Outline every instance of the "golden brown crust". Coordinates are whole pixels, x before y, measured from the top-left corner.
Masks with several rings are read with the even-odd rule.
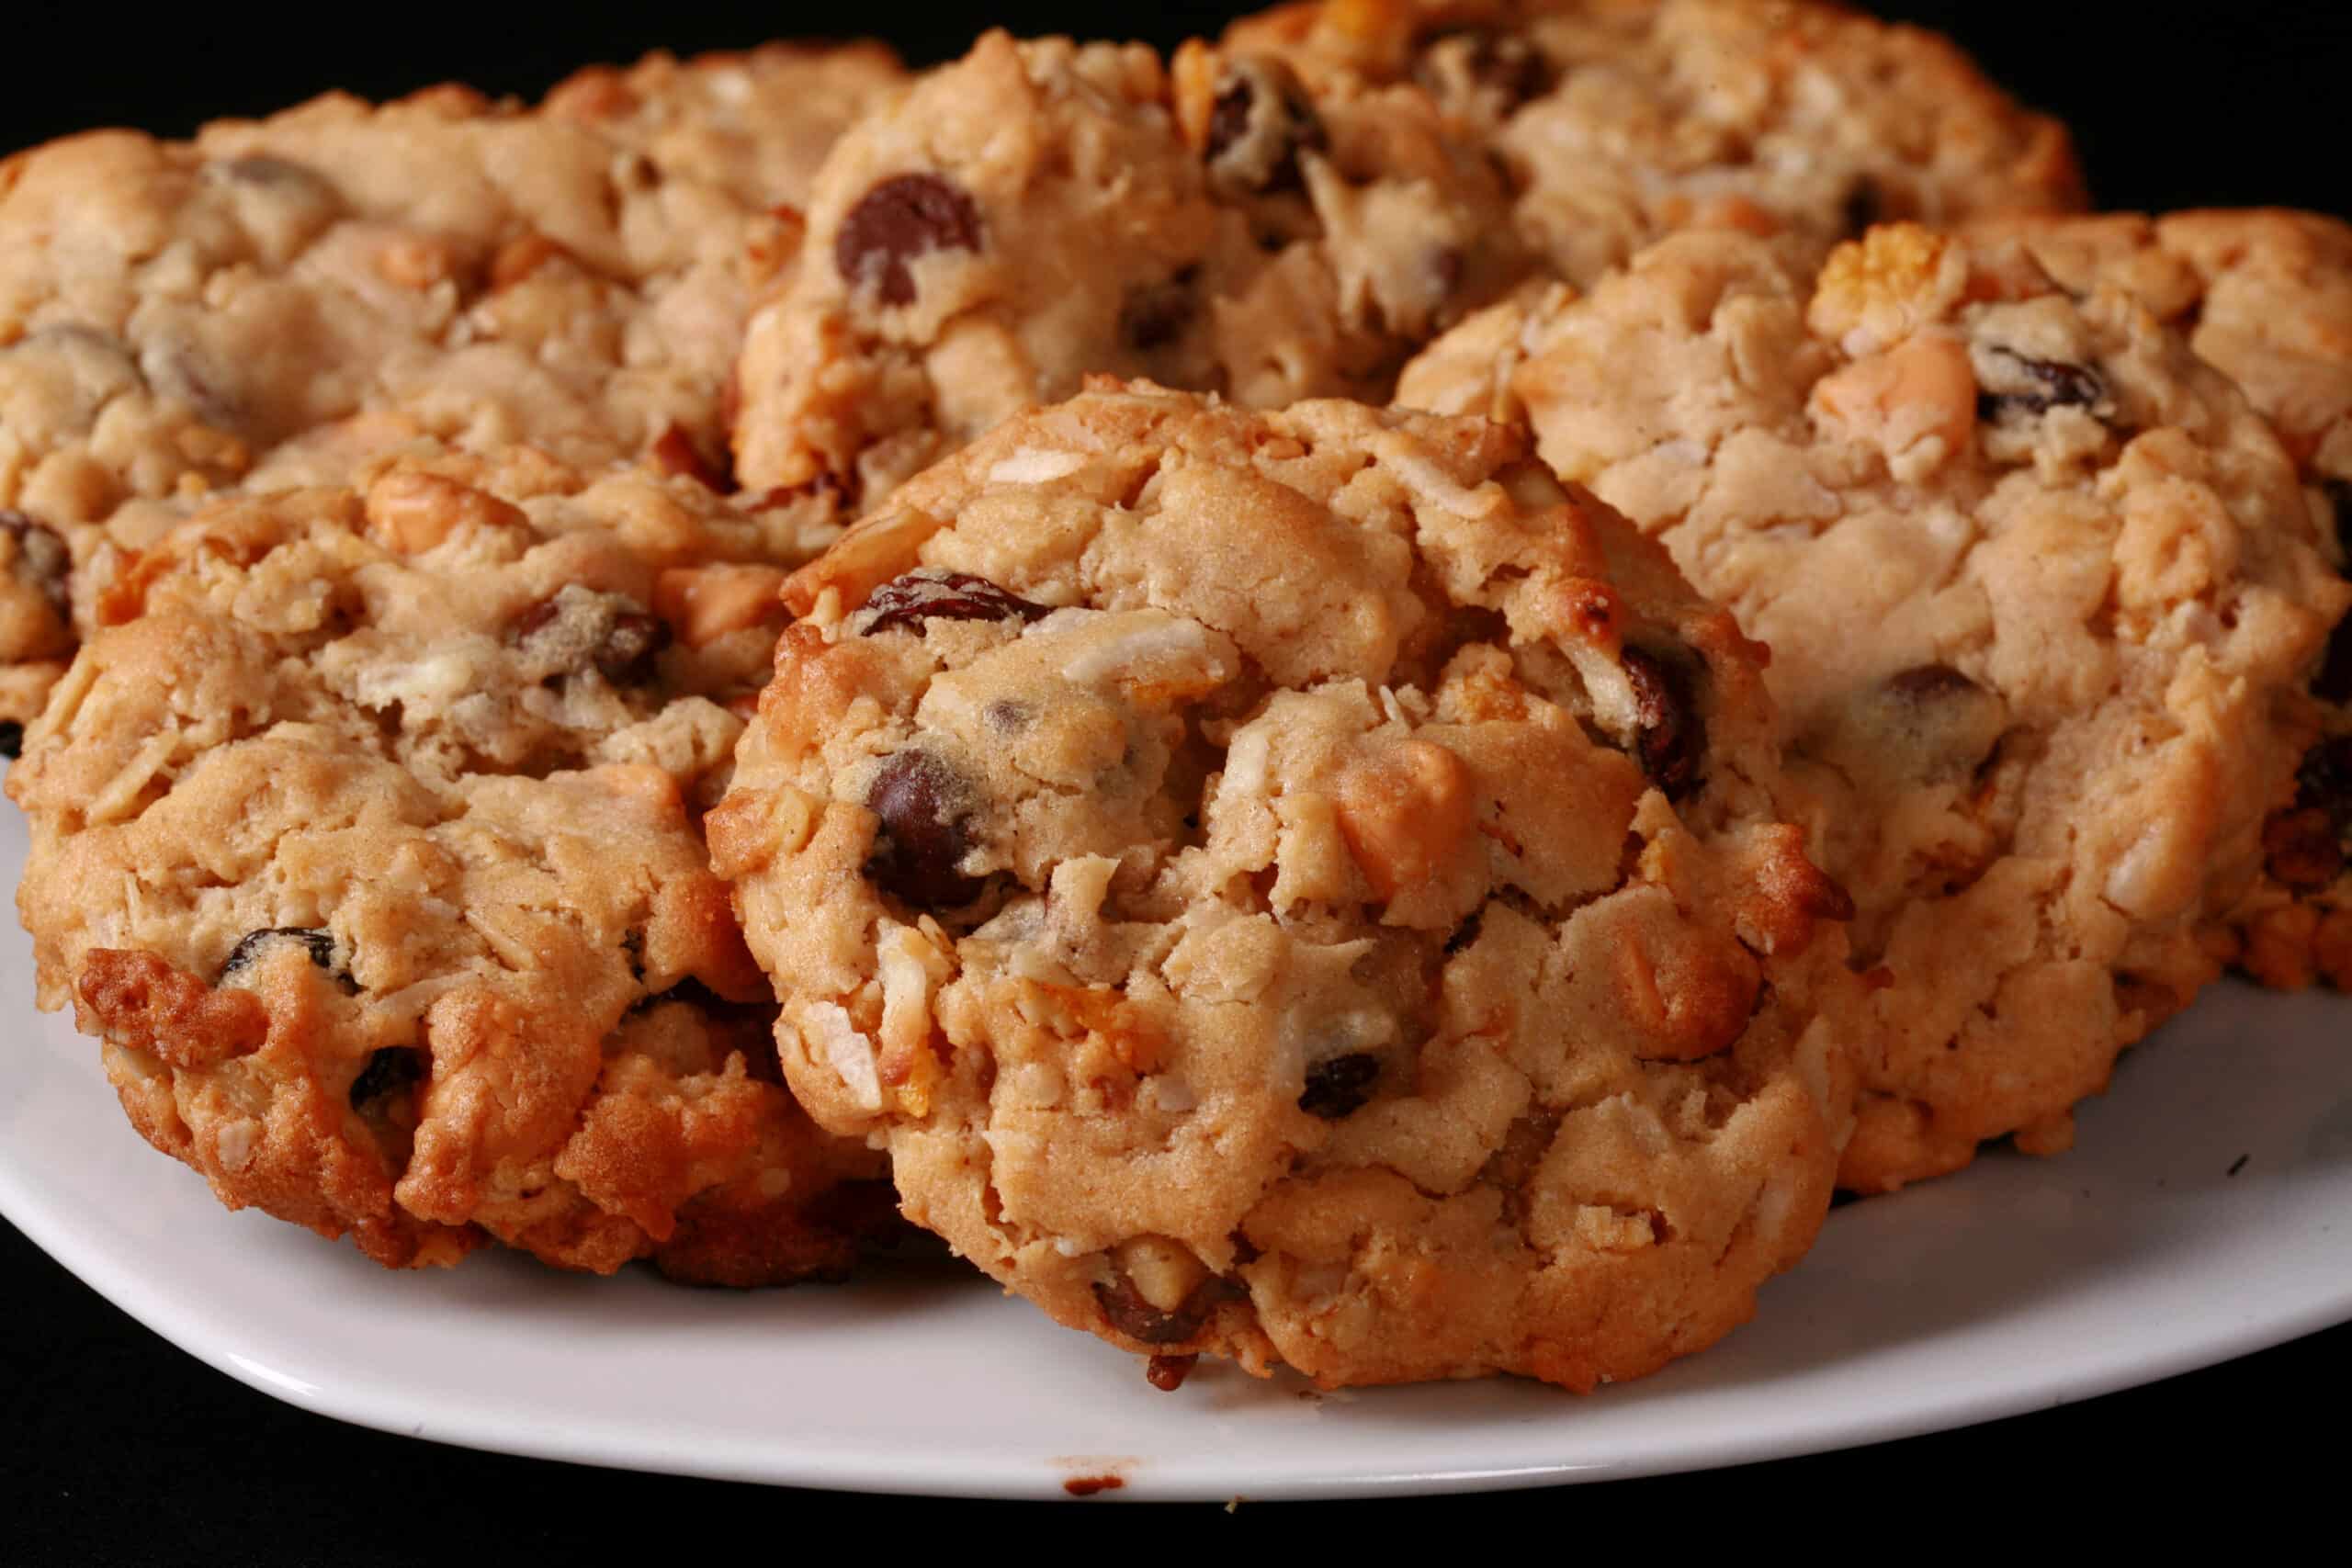
[[[1152,1357],[1220,1353],[1260,1371],[1281,1360],[1329,1385],[1515,1371],[1585,1389],[1701,1348],[1748,1315],[1757,1284],[1803,1252],[1826,1206],[1850,1089],[1839,896],[1782,821],[1757,649],[1604,505],[1555,482],[1507,428],[1311,402],[1263,416],[1142,386],[1107,387],[1008,423],[921,477],[793,583],[812,615],[787,634],[709,840],[784,1002],[777,1040],[793,1087],[829,1127],[888,1139],[907,1214],[1062,1322]]]

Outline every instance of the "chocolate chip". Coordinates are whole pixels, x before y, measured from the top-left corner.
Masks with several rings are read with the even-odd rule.
[[[899,577],[873,591],[864,609],[859,629],[865,636],[897,627],[907,627],[921,634],[926,620],[998,621],[1014,619],[1031,623],[1050,613],[1047,607],[1021,598],[984,578],[963,572],[926,569]]]
[[[1163,347],[1180,338],[1193,321],[1198,310],[1196,288],[1199,268],[1189,265],[1163,282],[1142,286],[1131,291],[1123,304],[1119,324],[1121,339],[1136,351],[1147,352]]]
[[[298,942],[306,949],[309,959],[315,966],[334,972],[334,939],[329,931],[303,928],[270,928],[254,931],[240,940],[228,955],[215,983],[224,983],[258,959],[273,942],[283,941]]]
[[[1645,776],[1670,799],[1681,799],[1700,787],[1702,763],[1706,746],[1706,727],[1697,701],[1693,676],[1682,661],[1628,647],[1622,651],[1622,663],[1636,699],[1639,731],[1635,750]]]
[[[1295,75],[1283,64],[1269,59],[1244,57],[1229,62],[1227,78],[1214,100],[1204,153],[1213,183],[1238,194],[1261,194],[1298,188],[1302,184],[1301,153],[1306,151],[1324,151],[1329,137]]]
[[[423,1080],[426,1074],[425,1054],[416,1048],[395,1046],[379,1049],[371,1054],[365,1067],[354,1081],[348,1094],[348,1103],[356,1111],[368,1102],[407,1089]]]
[[[600,593],[569,583],[556,594],[527,608],[511,623],[508,633],[518,648],[539,666],[542,680],[580,673],[593,667],[608,682],[620,685],[643,683],[654,675],[658,656],[673,641],[670,626],[624,595]]]
[[[1229,1281],[1212,1276],[1200,1281],[1173,1311],[1162,1311],[1145,1298],[1131,1280],[1123,1276],[1113,1281],[1099,1281],[1092,1290],[1106,1324],[1115,1331],[1145,1345],[1178,1344],[1196,1337],[1218,1303],[1247,1294]]]
[[[880,818],[881,830],[864,874],[907,904],[920,908],[946,909],[967,904],[979,893],[982,883],[958,869],[970,842],[964,826],[969,816],[969,786],[956,771],[931,752],[909,748],[887,758],[866,792],[865,806]]]
[[[834,258],[839,274],[853,288],[872,283],[884,304],[907,305],[917,298],[911,263],[933,251],[954,249],[978,251],[982,243],[981,217],[970,197],[937,175],[921,173],[893,176],[871,187],[844,218],[835,241]]]
[[[1301,1111],[1328,1122],[1346,1118],[1364,1104],[1380,1072],[1380,1061],[1370,1054],[1353,1053],[1320,1060],[1306,1070],[1305,1089],[1296,1102]]]
[[[61,616],[67,615],[71,606],[68,581],[72,554],[60,535],[25,512],[0,508],[0,531],[13,539],[17,547],[13,569],[17,577],[40,592]]]
[[[0,756],[13,761],[20,758],[23,735],[22,723],[11,720],[0,722]]]
[[[2080,406],[2097,412],[2109,401],[2109,389],[2102,377],[2092,367],[2032,357],[1996,344],[1977,358],[1982,389],[1977,400],[1978,419],[1991,423],[2013,412],[2039,416],[2058,406]]]

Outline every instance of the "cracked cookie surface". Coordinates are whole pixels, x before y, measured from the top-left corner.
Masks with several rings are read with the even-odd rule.
[[[2068,138],[2057,122],[2020,108],[1942,36],[1805,0],[1316,0],[1244,18],[1227,32],[1226,48],[1283,59],[1308,82],[1415,83],[1431,94],[1448,118],[1489,144],[1510,172],[1517,225],[1554,274],[1584,287],[1663,234],[1694,227],[1789,237],[1813,257],[1872,223],[1907,219],[1942,225],[1993,212],[2076,210],[2085,201]]]
[[[820,1123],[888,1142],[907,1214],[1063,1323],[1156,1358],[1163,1383],[1200,1352],[1293,1367],[1329,1385],[1513,1372],[1584,1390],[1705,1347],[1751,1314],[1758,1285],[1801,1256],[1823,1217],[1850,1110],[1841,891],[1805,859],[1785,810],[1755,648],[1617,515],[1527,459],[1525,436],[1499,426],[1316,401],[1261,415],[1143,386],[1106,388],[1011,421],[917,479],[786,587],[797,612],[708,833],[754,953],[778,983],[785,1074]]]
[[[1451,133],[1419,87],[1354,84],[1312,93],[1279,62],[1186,44],[1167,65],[1144,46],[1016,40],[999,31],[843,136],[819,175],[809,205],[806,263],[752,321],[741,363],[736,462],[749,484],[820,487],[876,507],[895,483],[1020,409],[1068,396],[1092,372],[1138,376],[1271,407],[1312,395],[1382,398],[1410,351],[1512,280],[1520,267],[1500,180],[1475,141]]]
[[[1788,723],[1792,766],[1815,790],[1816,852],[1856,897],[1855,952],[1879,982],[1859,1124],[1840,1179],[1874,1191],[1964,1165],[1981,1141],[2007,1134],[2038,1153],[2066,1146],[2075,1101],[2104,1088],[2117,1054],[2188,1001],[2218,965],[2203,928],[2241,897],[2261,865],[2265,815],[2285,800],[2315,723],[2302,693],[2347,593],[2325,561],[2290,457],[2243,396],[2123,289],[2071,294],[2014,244],[1958,242],[1895,224],[1838,249],[1816,276],[1763,240],[1709,232],[1665,240],[1584,299],[1533,289],[1465,324],[1404,375],[1403,401],[1526,421],[1545,460],[1627,513],[1773,652],[1768,678]]]
[[[690,480],[627,468],[584,475],[526,448],[488,458],[449,451],[365,466],[359,488],[224,496],[127,562],[6,783],[33,829],[18,908],[33,940],[42,1006],[73,1006],[139,1132],[207,1177],[220,1199],[341,1237],[389,1266],[447,1263],[492,1237],[560,1266],[606,1272],[644,1256],[682,1280],[744,1285],[839,1273],[888,1209],[880,1156],[819,1133],[777,1080],[771,991],[745,948],[699,829],[781,624],[774,529]]]
[[[582,467],[648,454],[725,486],[723,404],[749,301],[797,252],[800,202],[822,150],[846,122],[898,88],[897,65],[876,45],[817,51],[778,46],[738,55],[582,72],[533,111],[447,86],[378,107],[335,94],[261,121],[220,121],[182,143],[117,130],[74,137],[0,162],[0,721],[34,716],[125,555],[152,543],[215,489],[342,483],[363,463],[420,439],[488,451],[527,441]]]

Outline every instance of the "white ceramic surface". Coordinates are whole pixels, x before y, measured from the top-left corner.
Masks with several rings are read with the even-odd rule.
[[[898,1265],[852,1286],[743,1294],[680,1290],[642,1272],[610,1280],[563,1276],[507,1257],[478,1257],[452,1272],[399,1276],[263,1215],[221,1212],[195,1176],[148,1149],[124,1122],[86,1042],[32,1008],[28,943],[14,931],[0,942],[0,1212],[96,1290],[175,1344],[249,1384],[306,1408],[394,1432],[521,1454],[718,1477],[882,1491],[1058,1497],[1069,1480],[1118,1475],[1120,1498],[1272,1498],[1499,1487],[1694,1469],[1893,1438],[2083,1398],[2239,1355],[2352,1317],[2352,1000],[2222,987],[2127,1061],[2114,1092],[2084,1113],[2078,1149],[2055,1162],[1995,1154],[1961,1177],[1836,1213],[1808,1263],[1768,1290],[1757,1323],[1661,1375],[1581,1399],[1528,1384],[1488,1382],[1329,1395],[1205,1364],[1177,1395],[1152,1391],[1132,1360],[939,1265]],[[0,886],[14,887],[25,849],[22,819],[0,807]]]

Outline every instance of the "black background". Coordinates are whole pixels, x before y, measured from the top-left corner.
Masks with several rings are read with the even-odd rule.
[[[594,1471],[454,1450],[350,1428],[284,1406],[232,1382],[150,1336],[0,1224],[0,1561],[12,1563],[545,1562],[650,1546],[670,1560],[1023,1549],[1005,1529],[1045,1520],[1033,1507],[831,1496]],[[1180,1510],[1215,1551],[1262,1539],[1270,1523],[1333,1546],[1333,1525],[1474,1527],[1499,1533],[1449,1536],[1467,1554],[1663,1550],[1707,1532],[1785,1550],[1910,1559],[1923,1550],[2002,1552],[2052,1543],[2053,1529],[2175,1529],[2188,1514],[2226,1514],[2274,1540],[2299,1514],[2341,1497],[2342,1397],[2352,1382],[2352,1327],[2155,1386],[1977,1428],[1841,1454],[1585,1490],[1326,1507]],[[878,30],[918,63],[953,56],[986,18],[1022,31],[1130,32],[1163,43],[1217,25],[1238,6],[1194,4],[1122,9],[1042,1],[853,12],[790,5],[522,6],[421,3],[308,9],[17,6],[0,12],[9,71],[0,91],[0,151],[106,122],[180,134],[211,116],[262,113],[330,86],[385,97],[454,75],[494,91],[536,95],[578,63],[666,46],[684,51],[784,36]],[[2179,6],[2104,0],[1880,0],[1880,13],[1951,30],[2020,96],[2072,123],[2099,202],[2111,208],[2287,203],[2352,216],[2346,88],[2352,85],[2352,0],[2255,0]],[[1139,1542],[1097,1519],[1078,1541],[1091,1552],[1124,1558]],[[156,1160],[157,1180],[194,1179]]]

